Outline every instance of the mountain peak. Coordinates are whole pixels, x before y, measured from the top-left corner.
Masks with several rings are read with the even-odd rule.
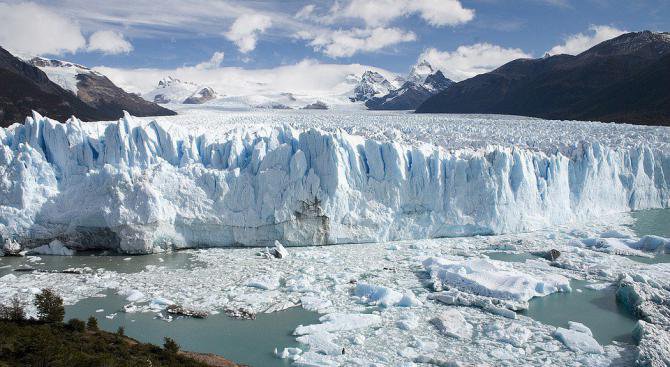
[[[426,78],[430,75],[435,73],[435,69],[428,61],[424,59],[412,67],[407,79],[409,81],[417,83],[424,83]]]

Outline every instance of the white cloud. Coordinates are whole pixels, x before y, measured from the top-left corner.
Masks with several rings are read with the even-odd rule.
[[[315,8],[315,4],[310,4],[305,6],[295,14],[295,17],[299,19],[307,19],[311,17],[314,12]]]
[[[581,33],[572,35],[565,39],[565,43],[553,47],[553,48],[547,52],[552,55],[563,54],[577,55],[602,42],[616,37],[627,32],[613,27],[602,25],[593,25],[589,27],[589,34]]]
[[[87,47],[87,51],[98,51],[107,54],[115,54],[128,53],[133,50],[132,44],[126,40],[122,34],[118,32],[109,30],[99,31],[92,34],[89,38],[89,42]]]
[[[376,27],[378,28],[366,29],[355,28],[348,30],[340,30],[332,31],[328,30],[322,31],[314,35],[307,32],[299,33],[297,36],[304,39],[312,39],[309,43],[316,51],[320,51],[329,56],[334,58],[343,57],[349,57],[360,52],[374,52],[395,44],[412,41],[416,40],[416,35],[412,32],[406,32],[397,28],[388,28]]]
[[[423,52],[419,57],[418,62],[425,60],[442,71],[447,77],[455,81],[460,81],[474,76],[480,74],[488,72],[510,61],[520,58],[528,58],[532,56],[517,48],[504,48],[500,46],[487,43],[476,43],[478,44],[460,46],[453,52],[441,51],[431,48]]]
[[[219,51],[221,52],[215,52],[209,60],[200,63],[195,66],[196,69],[203,70],[212,69],[220,67],[220,66],[224,59],[224,55],[225,55],[223,51]]]
[[[109,77],[117,85],[131,92],[144,93],[154,89],[159,80],[169,75],[187,81],[212,87],[220,94],[230,97],[241,96],[277,94],[287,92],[305,96],[333,96],[347,93],[352,89],[352,85],[345,82],[347,75],[351,74],[360,75],[367,70],[377,71],[390,78],[395,74],[376,67],[357,64],[342,65],[321,63],[313,60],[304,60],[298,63],[269,69],[244,69],[237,67],[223,67],[208,69],[203,69],[196,66],[173,69],[122,69],[106,67],[97,67],[93,69]]]
[[[237,18],[231,27],[229,31],[225,33],[226,37],[237,45],[240,52],[247,53],[255,49],[258,35],[263,32],[272,25],[272,21],[270,17],[262,14],[244,14]]]
[[[86,41],[77,23],[46,8],[33,3],[10,4],[0,3],[0,45],[15,52],[28,53],[33,55],[48,54],[59,55],[65,53],[73,53],[85,47]]]
[[[378,0],[374,1],[364,0],[351,0],[347,6],[341,9],[341,15],[352,18],[358,18],[364,20],[367,25],[372,27],[385,25],[397,18],[403,16],[408,16],[412,14],[417,14],[428,23],[433,26],[453,26],[466,23],[472,20],[475,15],[475,11],[464,7],[459,0]],[[340,12],[340,7],[334,7],[332,11],[336,12]]]

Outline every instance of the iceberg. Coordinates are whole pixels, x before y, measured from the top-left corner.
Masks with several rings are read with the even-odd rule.
[[[14,240],[27,247],[47,244],[58,237],[74,249],[108,249],[126,253],[150,253],[176,248],[242,245],[267,247],[279,240],[284,246],[354,243],[523,232],[615,212],[670,206],[670,154],[665,143],[646,144],[644,139],[617,145],[586,141],[544,149],[492,145],[451,149],[446,146],[391,138],[376,140],[379,134],[349,134],[346,130],[284,125],[235,126],[218,133],[201,133],[165,120],[147,121],[127,115],[113,123],[83,123],[74,117],[63,124],[36,114],[0,132],[0,240]]]

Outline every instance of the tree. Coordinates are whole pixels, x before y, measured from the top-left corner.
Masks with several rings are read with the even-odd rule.
[[[67,325],[70,329],[74,331],[83,332],[85,329],[85,325],[84,321],[74,318],[68,321]]]
[[[0,319],[12,321],[16,322],[20,321],[25,320],[25,313],[22,301],[15,295],[10,301],[10,305],[0,305]]]
[[[90,316],[87,321],[86,326],[86,328],[90,331],[99,331],[97,319],[93,316]]]
[[[35,299],[34,304],[37,308],[38,318],[41,321],[48,323],[59,323],[63,322],[65,311],[62,298],[57,295],[56,293],[49,289],[43,289],[40,294],[35,295]]]
[[[117,335],[120,336],[125,336],[125,328],[123,326],[119,326],[117,330]]]
[[[172,338],[166,337],[164,339],[164,344],[163,346],[166,351],[171,353],[176,354],[179,352],[180,347]]]

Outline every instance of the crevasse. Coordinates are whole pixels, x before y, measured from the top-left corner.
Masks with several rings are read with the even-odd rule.
[[[141,122],[127,115],[114,124],[89,126],[73,118],[64,125],[36,114],[23,124],[0,130],[0,233],[4,240],[13,239],[31,248],[57,238],[76,248],[107,248],[129,253],[145,253],[163,249],[201,246],[266,245],[276,240],[288,245],[319,245],[527,231],[614,212],[670,206],[670,151],[643,144],[615,148],[585,141],[554,152],[492,146],[486,148],[449,151],[441,147],[381,142],[339,131],[297,130],[288,126],[231,130],[222,137],[194,136],[175,125]]]

